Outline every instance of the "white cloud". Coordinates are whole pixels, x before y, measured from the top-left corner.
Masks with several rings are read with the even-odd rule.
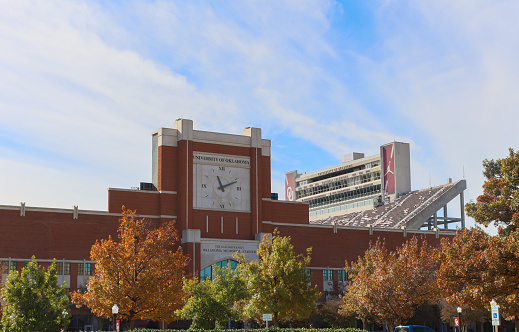
[[[461,178],[464,165],[471,198],[476,198],[481,182],[481,159],[503,157],[516,140],[515,131],[519,96],[515,91],[519,78],[517,21],[514,16],[519,6],[512,2],[461,1],[405,2],[387,1],[380,5],[326,1],[225,2],[214,5],[210,2],[136,1],[128,2],[60,1],[2,1],[0,17],[0,146],[4,160],[0,165],[1,174],[21,175],[17,168],[25,170],[23,180],[35,183],[42,177],[66,182],[83,176],[85,184],[91,183],[97,193],[109,186],[129,187],[150,179],[150,132],[160,127],[170,127],[177,117],[193,118],[196,129],[237,133],[247,126],[261,127],[274,144],[285,145],[275,140],[300,139],[308,143],[285,160],[312,158],[311,151],[317,147],[336,157],[352,151],[377,153],[379,145],[395,140],[411,142],[414,184],[444,184],[447,177]],[[341,21],[355,6],[362,7],[368,17],[357,25]],[[77,195],[77,204],[99,209],[99,201],[93,202],[86,191]],[[274,187],[283,181],[282,173],[291,169],[272,170]],[[0,192],[0,201],[10,201],[10,193]],[[45,182],[33,194],[44,197]],[[370,33],[355,34],[357,28]],[[354,21],[355,12],[346,18]]]
[[[481,185],[483,181],[481,161],[485,158],[498,158],[504,156],[508,147],[514,147],[517,137],[515,128],[519,118],[519,113],[515,111],[519,105],[519,96],[515,90],[519,83],[519,39],[516,33],[519,23],[514,14],[519,8],[519,4],[508,1],[487,2],[481,1],[439,1],[426,3],[409,1],[404,3],[398,2],[387,2],[380,10],[377,17],[384,45],[377,54],[384,54],[382,59],[373,59],[364,68],[383,96],[401,116],[411,120],[421,133],[419,139],[424,148],[423,152],[413,156],[424,165],[429,165],[426,169],[417,170],[418,178],[425,178],[428,171],[434,179],[451,177],[460,179],[464,168],[468,183],[467,199],[475,199],[481,192]]]
[[[45,9],[31,8],[31,3],[18,2],[0,15],[0,78],[0,110],[2,117],[0,138],[6,143],[4,149],[16,158],[17,163],[1,163],[0,168],[1,174],[19,174],[15,168],[18,163],[24,164],[29,160],[33,164],[54,163],[65,174],[57,176],[44,167],[27,170],[26,175],[54,178],[56,182],[67,181],[66,167],[79,169],[86,167],[99,171],[99,175],[91,174],[93,183],[102,184],[104,191],[109,184],[116,186],[136,186],[139,181],[151,179],[150,133],[159,127],[172,125],[177,116],[188,117],[198,122],[198,126],[219,126],[224,132],[231,126],[233,121],[224,120],[228,114],[236,111],[232,101],[221,100],[209,94],[202,94],[181,75],[173,73],[166,67],[144,58],[134,51],[113,49],[90,29],[80,30],[75,17],[86,12],[89,17],[98,15],[80,3],[39,4]],[[87,195],[79,196],[79,200],[92,201]],[[2,192],[2,198],[8,198],[12,193]],[[38,192],[40,196],[46,195],[43,190]],[[23,26],[12,22],[24,22]],[[106,23],[101,16],[98,21]],[[91,207],[99,208],[96,202]]]

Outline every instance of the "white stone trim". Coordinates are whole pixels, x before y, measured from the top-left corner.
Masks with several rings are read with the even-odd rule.
[[[181,244],[190,243],[200,243],[201,241],[201,231],[198,229],[185,229],[182,232]],[[195,260],[193,257],[193,261]]]
[[[271,142],[270,140],[262,139],[261,142],[262,156],[271,156]]]
[[[193,207],[193,210],[198,210],[215,211],[223,211],[228,212],[245,213],[251,213],[251,210],[238,210],[226,209],[214,208],[216,209],[208,208],[201,208]]]
[[[176,196],[177,192],[177,191],[158,191],[159,193],[164,194],[175,194]]]
[[[263,200],[268,201],[270,201],[276,203],[285,203],[294,204],[305,205],[309,205],[309,202],[305,201],[306,202],[299,201],[295,201],[277,200],[273,200],[269,198],[263,198]]]
[[[152,136],[157,135],[158,137],[158,146],[171,146],[176,147],[178,142],[178,132],[176,129],[166,128],[161,128],[152,133]]]
[[[161,192],[154,190],[145,190],[135,189],[117,188],[108,188],[108,191],[117,191],[130,192],[134,192],[150,194],[158,194]]]
[[[328,228],[333,229],[334,226],[331,224],[302,224],[282,223],[267,221],[263,221],[263,223],[268,224],[275,226],[305,227],[314,228]],[[337,229],[361,230],[365,230],[370,227],[362,226],[346,226],[336,225]],[[407,234],[424,234],[435,234],[435,230],[407,230]],[[373,231],[382,231],[387,232],[402,233],[402,229],[384,228],[377,228],[373,227]],[[449,229],[445,230],[441,229],[440,234],[450,235],[454,235],[457,231],[454,229]]]
[[[221,144],[226,145],[237,146],[250,147],[250,138],[246,136],[223,133],[212,132],[206,131],[202,131],[195,130],[193,133],[193,141],[196,142],[215,144]]]
[[[26,207],[25,210],[27,212],[42,212],[61,213],[74,214],[74,209],[50,208],[30,207]],[[111,216],[121,216],[121,213],[113,213],[105,211],[87,210],[81,210],[77,210],[78,215],[88,215]],[[177,216],[169,215],[143,215],[137,214],[136,216],[139,218],[148,218],[152,219],[163,218],[177,219]],[[0,210],[10,210],[19,211],[21,207],[17,206],[12,206],[0,205]]]
[[[59,259],[61,260],[55,259],[57,260],[49,259],[40,259],[36,258],[37,263],[52,263],[53,261],[60,262],[72,263],[76,264],[85,263],[96,264],[96,262],[95,261],[85,260],[75,260]],[[7,258],[1,258],[0,256],[0,261],[9,261],[24,262],[28,262],[32,261],[32,259],[22,258],[11,258],[13,257]]]
[[[257,148],[262,148],[261,130],[260,128],[248,127],[242,131],[242,135],[250,137],[250,142],[249,140],[250,147]]]
[[[193,141],[193,121],[189,119],[180,119],[182,118],[175,120],[173,127],[174,130],[177,130],[177,139],[178,141],[183,140]]]
[[[177,216],[169,215],[159,215],[161,216],[153,217],[154,218],[158,218],[169,219],[173,219],[177,220],[178,217]]]

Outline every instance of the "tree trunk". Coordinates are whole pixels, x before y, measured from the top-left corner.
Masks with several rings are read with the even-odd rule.
[[[519,316],[515,316],[514,321],[515,332],[519,332]]]
[[[277,329],[278,325],[278,312],[274,312],[273,315],[273,327],[276,327]]]
[[[368,323],[367,318],[363,318],[362,321],[363,326],[363,330],[367,330],[368,328]]]

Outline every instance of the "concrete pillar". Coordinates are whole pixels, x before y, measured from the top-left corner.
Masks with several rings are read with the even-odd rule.
[[[465,221],[464,204],[464,194],[463,190],[460,194],[460,204],[461,222],[461,228],[464,229],[465,227]]]
[[[447,206],[446,204],[443,208],[444,220],[444,229],[448,229],[447,214],[448,216],[447,210]]]

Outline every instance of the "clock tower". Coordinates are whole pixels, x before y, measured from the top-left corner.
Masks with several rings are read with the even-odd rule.
[[[241,252],[253,260],[257,248],[265,233],[271,233],[271,212],[270,163],[271,141],[261,138],[261,129],[248,127],[239,135],[193,130],[193,121],[186,119],[177,119],[172,128],[161,128],[152,134],[153,150],[152,154],[153,186],[160,196],[157,201],[161,221],[175,219],[184,249],[192,257],[192,265],[189,272],[195,274],[218,262],[232,260],[232,253],[236,251]]]

